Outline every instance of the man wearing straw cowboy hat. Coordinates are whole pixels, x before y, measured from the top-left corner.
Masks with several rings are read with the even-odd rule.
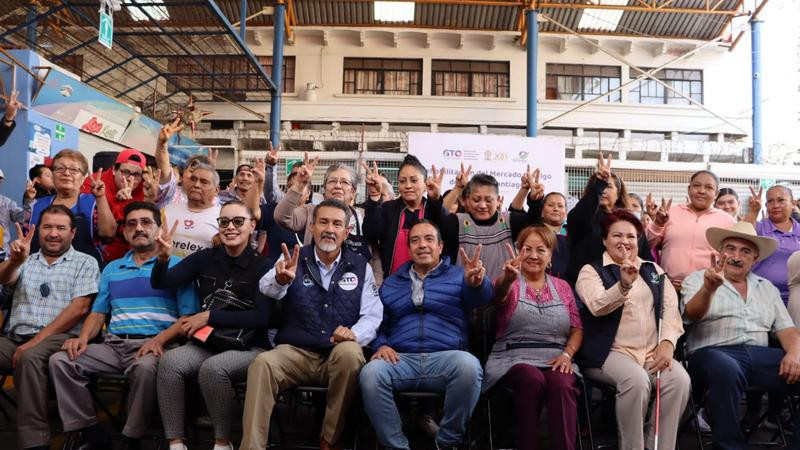
[[[742,449],[746,445],[739,423],[739,409],[742,396],[748,386],[755,386],[773,391],[800,393],[800,336],[781,299],[778,289],[766,279],[751,272],[753,265],[771,255],[778,248],[775,239],[758,236],[750,223],[740,222],[729,228],[710,227],[705,234],[708,242],[720,255],[712,255],[709,268],[691,274],[684,279],[682,287],[689,357],[689,371],[696,390],[708,392],[706,405],[713,427],[713,440],[716,449]],[[782,348],[768,348],[768,336],[771,332],[776,334]],[[796,441],[800,436],[800,420],[794,434]]]

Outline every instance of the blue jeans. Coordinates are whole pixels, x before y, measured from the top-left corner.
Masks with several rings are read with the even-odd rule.
[[[750,386],[762,388],[772,391],[788,393],[800,393],[800,386],[786,384],[779,374],[780,364],[785,354],[782,349],[759,346],[737,345],[733,346],[704,347],[694,352],[689,359],[689,372],[697,392],[709,391],[706,406],[712,428],[712,436],[716,448],[729,450],[745,448],[745,440],[739,424],[739,412],[741,399],[746,389]],[[800,421],[796,421],[794,440],[800,438]]]
[[[360,374],[360,383],[366,411],[375,429],[380,444],[393,449],[409,449],[409,443],[402,431],[402,422],[394,398],[394,392],[411,391],[425,391],[444,392],[444,414],[436,440],[442,445],[458,445],[462,443],[471,414],[479,398],[482,379],[482,369],[478,360],[470,353],[455,350],[430,353],[400,353],[398,363],[394,364],[381,360],[373,360],[362,368]]]

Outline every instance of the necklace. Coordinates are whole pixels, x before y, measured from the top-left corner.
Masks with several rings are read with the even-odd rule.
[[[539,289],[533,288],[532,288],[534,292],[535,298],[536,301],[540,301],[542,297],[542,293],[544,289],[544,288]]]

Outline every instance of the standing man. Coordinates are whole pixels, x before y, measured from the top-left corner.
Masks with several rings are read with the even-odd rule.
[[[719,258],[712,257],[710,267],[690,274],[683,282],[684,304],[684,321],[689,324],[686,343],[689,354],[689,373],[697,393],[707,392],[706,408],[712,427],[714,448],[729,450],[745,449],[745,440],[740,424],[739,416],[741,399],[749,385],[764,388],[772,392],[799,394],[800,387],[800,335],[782,301],[778,289],[766,279],[754,274],[751,270],[755,263],[765,259],[775,252],[778,243],[772,238],[758,236],[750,222],[742,221],[729,228],[710,227],[706,233],[709,244],[720,254]],[[769,333],[775,333],[781,348],[768,347]],[[797,447],[800,436],[800,422],[796,421],[793,449]]]
[[[261,292],[266,296],[282,300],[282,323],[275,338],[276,348],[258,355],[249,367],[243,422],[243,437],[240,449],[259,450],[266,449],[271,415],[278,393],[298,384],[320,384],[328,387],[326,412],[323,421],[320,443],[321,450],[339,449],[348,409],[358,389],[358,373],[365,361],[362,349],[375,337],[383,312],[372,271],[366,259],[342,245],[347,236],[350,208],[336,200],[325,200],[315,207],[310,228],[314,244],[295,249],[290,257],[287,247],[283,246],[283,255],[260,281]]]
[[[25,219],[25,215],[23,209],[18,206],[16,202],[6,196],[0,195],[0,248],[8,255],[9,249],[9,245],[11,241],[11,229],[12,223],[23,223]],[[4,172],[0,168],[0,185],[5,181]]]
[[[14,380],[18,395],[17,429],[20,449],[49,449],[50,429],[47,412],[48,378],[48,360],[52,354],[59,351],[66,340],[77,335],[80,330],[79,322],[88,313],[90,305],[97,292],[99,273],[97,261],[89,255],[76,251],[71,244],[76,232],[76,220],[70,209],[62,205],[52,205],[43,210],[38,225],[40,250],[30,256],[30,247],[36,224],[25,235],[17,224],[17,232],[20,238],[11,244],[10,259],[0,264],[0,284],[16,287],[6,335],[0,337],[0,367],[14,370]]]
[[[54,194],[55,188],[52,171],[46,164],[38,164],[29,169],[29,178],[31,182],[31,187],[35,189],[34,199],[45,197]]]
[[[367,414],[375,429],[380,444],[393,449],[409,449],[409,443],[402,431],[402,422],[394,400],[395,392],[418,390],[444,392],[444,414],[436,439],[437,449],[457,449],[466,437],[467,425],[480,394],[482,371],[479,359],[467,352],[468,310],[491,302],[494,290],[480,259],[481,246],[471,258],[460,248],[464,267],[451,265],[448,257],[442,258],[443,244],[438,228],[431,222],[423,219],[411,226],[408,236],[408,245],[411,259],[385,280],[380,292],[384,307],[384,317],[378,335],[371,345],[376,351],[371,360],[361,371],[360,384]]]
[[[132,248],[125,256],[108,264],[101,274],[98,295],[78,337],[67,340],[62,347],[63,352],[56,353],[50,358],[49,365],[56,391],[60,415],[65,431],[81,430],[87,444],[84,448],[103,449],[108,445],[95,413],[93,401],[87,386],[91,375],[97,373],[123,373],[131,380],[127,404],[127,421],[122,433],[125,440],[125,448],[140,448],[139,441],[145,432],[156,403],[156,377],[158,358],[163,354],[165,347],[182,334],[180,326],[176,325],[178,318],[197,312],[198,304],[193,284],[167,289],[152,289],[150,282],[151,272],[157,256],[156,240],[161,222],[159,209],[153,203],[133,202],[124,207],[124,236]],[[102,343],[89,344],[100,332],[110,314],[110,321]],[[169,260],[169,266],[175,265],[180,259],[172,255]]]
[[[187,202],[171,202],[163,209],[164,223],[173,223],[178,220],[178,227],[172,236],[173,242],[173,254],[182,258],[202,249],[213,247],[212,240],[218,232],[217,218],[219,217],[220,207],[216,201],[220,176],[212,166],[202,163],[196,163],[192,170],[185,188],[187,195]]]

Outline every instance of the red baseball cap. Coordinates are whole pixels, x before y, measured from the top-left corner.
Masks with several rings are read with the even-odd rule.
[[[146,167],[146,158],[143,153],[139,151],[134,149],[129,148],[120,152],[115,162],[116,164],[126,163],[130,164],[137,165],[143,169]]]

